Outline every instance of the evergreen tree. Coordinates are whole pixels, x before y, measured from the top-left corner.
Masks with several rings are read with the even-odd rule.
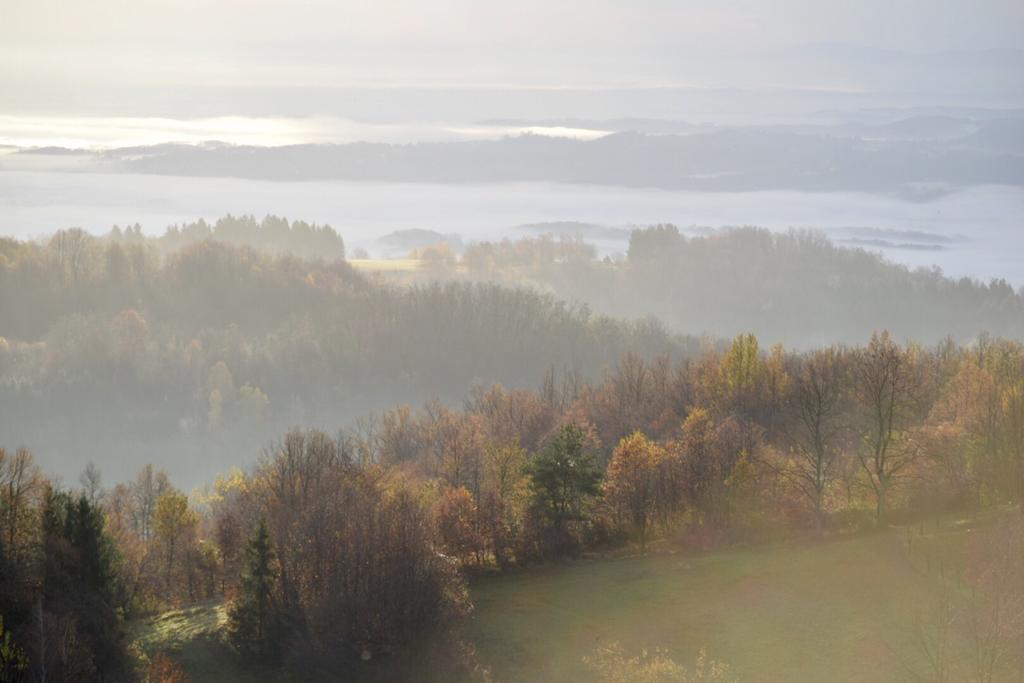
[[[76,499],[67,493],[50,488],[45,494],[42,517],[43,546],[44,552],[41,621],[46,622],[64,622],[74,626],[64,643],[53,645],[63,651],[57,658],[63,668],[65,677],[72,677],[86,671],[96,680],[121,680],[126,674],[127,661],[124,647],[122,622],[114,606],[116,590],[118,556],[112,540],[105,530],[105,520],[102,510],[83,495]],[[37,655],[47,659],[57,655],[50,652],[41,652]]]
[[[274,632],[273,590],[275,578],[274,555],[266,522],[262,520],[245,547],[244,566],[237,593],[229,612],[229,631],[232,642],[240,652],[264,656],[270,655]]]
[[[585,501],[598,494],[601,474],[592,454],[585,447],[586,434],[579,425],[569,424],[560,429],[545,448],[533,458],[527,469],[531,476],[530,489],[532,507],[548,524],[546,543],[551,549],[561,552],[572,550],[574,543],[568,524],[585,520]]]

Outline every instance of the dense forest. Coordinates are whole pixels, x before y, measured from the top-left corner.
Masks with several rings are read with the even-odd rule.
[[[865,329],[889,328],[895,337],[934,345],[946,337],[967,344],[983,331],[1015,339],[1024,338],[1024,296],[1003,282],[953,281],[934,271],[911,271],[863,250],[840,247],[813,233],[778,234],[741,228],[688,239],[671,226],[635,230],[625,260],[598,260],[592,247],[578,239],[527,238],[514,242],[470,244],[458,257],[446,246],[418,248],[419,269],[389,274],[391,282],[353,270],[343,259],[344,241],[333,229],[278,218],[226,217],[211,225],[202,222],[170,227],[160,238],[145,237],[137,225],[96,238],[72,229],[43,242],[0,241],[0,429],[17,443],[31,443],[47,467],[63,452],[57,473],[69,478],[91,459],[112,472],[139,452],[194,484],[235,462],[224,449],[252,453],[295,423],[331,429],[398,402],[458,401],[472,386],[497,382],[516,389],[535,385],[552,369],[580,380],[598,378],[623,355],[692,357],[719,336],[755,331],[760,339],[801,349],[836,343],[861,344]]]
[[[456,283],[395,287],[362,276],[341,259],[306,259],[208,240],[169,248],[207,230],[195,224],[148,241],[134,228],[97,239],[79,230],[62,231],[43,244],[0,239],[0,433],[15,443],[32,443],[42,463],[69,478],[91,459],[110,473],[125,475],[124,464],[146,457],[195,484],[253,454],[271,438],[295,423],[332,429],[370,411],[406,401],[459,400],[473,384],[499,381],[512,387],[533,386],[552,367],[578,377],[595,376],[624,353],[681,356],[698,352],[701,342],[669,334],[656,321],[620,322],[532,291],[486,284]],[[254,228],[258,244],[281,223],[269,218],[263,222],[223,220],[211,229],[216,236],[230,236],[238,223]],[[334,233],[310,233],[294,225],[281,241],[289,246]]]
[[[924,570],[959,588],[918,631],[923,660],[942,671],[990,681],[1023,672],[1024,570],[1024,353],[1019,330],[1022,296],[1003,283],[985,285],[899,268],[863,251],[840,248],[813,234],[740,230],[687,239],[670,225],[634,231],[625,261],[599,260],[583,241],[545,238],[468,246],[458,258],[445,245],[418,248],[418,267],[395,282],[362,274],[343,259],[344,243],[333,229],[275,219],[231,218],[170,228],[161,238],[145,238],[136,226],[100,237],[69,229],[41,242],[0,241],[0,615],[0,673],[4,680],[188,680],[180,657],[135,635],[140,622],[172,610],[215,609],[207,655],[256,678],[392,680],[427,671],[438,680],[490,680],[490,666],[464,634],[474,609],[469,581],[582,558],[680,551],[693,555],[773,542],[824,542],[964,514],[996,520],[973,536],[969,549]],[[700,653],[693,672],[662,653],[631,655],[612,642],[584,658],[594,680],[608,680],[731,680],[727,666]],[[724,342],[672,334],[653,316],[626,323],[537,290],[594,300],[597,310],[663,313],[678,329],[757,329]],[[814,343],[870,329],[869,320],[891,321],[901,336],[876,331],[866,344]],[[953,656],[952,623],[976,643],[973,659]],[[788,347],[759,341],[786,332],[800,341]],[[914,330],[928,342],[903,341]]]
[[[227,598],[226,654],[266,671],[324,680],[346,673],[372,679],[428,671],[447,680],[487,680],[486,668],[460,640],[459,624],[471,608],[464,577],[625,548],[643,553],[651,543],[668,541],[691,552],[757,541],[830,536],[962,510],[1007,510],[1000,525],[975,535],[978,549],[962,566],[944,568],[971,590],[945,608],[971,627],[979,651],[959,672],[979,680],[1000,680],[1024,671],[1022,574],[1024,482],[1024,348],[1019,343],[984,337],[970,347],[899,345],[882,332],[861,348],[828,347],[803,353],[761,348],[753,335],[739,335],[729,347],[677,362],[625,355],[602,380],[576,383],[549,374],[538,390],[476,389],[458,411],[433,402],[418,410],[398,406],[333,437],[316,430],[292,430],[265,451],[255,467],[219,478],[201,493],[186,497],[165,473],[146,464],[133,479],[105,490],[99,470],[88,466],[73,490],[45,480],[28,451],[0,452],[3,504],[3,610],[6,633],[0,663],[9,680],[25,675],[120,680],[132,667],[150,680],[183,680],[179,665],[162,654],[128,653],[124,620],[140,613],[209,598]],[[673,671],[671,660],[631,660],[613,648],[595,655],[595,680],[626,680],[656,663]]]
[[[888,328],[896,337],[933,344],[950,335],[958,342],[970,342],[981,330],[1017,339],[1024,339],[1024,294],[1000,279],[986,284],[966,278],[954,280],[936,270],[910,269],[864,249],[838,246],[819,233],[802,231],[780,234],[757,228],[730,228],[707,235],[686,237],[673,225],[633,230],[625,260],[597,259],[594,248],[579,238],[544,236],[468,245],[459,258],[444,247],[418,250],[427,267],[418,277],[426,280],[444,277],[534,286],[568,301],[583,301],[601,313],[618,316],[654,315],[676,331],[692,334],[712,333],[727,337],[754,330],[761,339],[806,349],[833,343],[863,344],[865,329]]]
[[[329,260],[344,259],[346,255],[344,240],[331,226],[312,224],[269,215],[258,221],[252,216],[236,216],[226,215],[211,225],[201,219],[194,222],[169,226],[161,237],[150,239],[143,235],[141,225],[137,224],[122,229],[115,225],[106,236],[106,241],[124,245],[153,244],[161,254],[167,254],[198,243],[212,240],[238,246],[248,246],[273,254],[290,254],[300,258],[324,259]]]

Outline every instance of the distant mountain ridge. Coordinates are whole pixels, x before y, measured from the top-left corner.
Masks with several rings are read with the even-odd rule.
[[[921,200],[953,188],[989,184],[1024,185],[1024,117],[980,121],[943,117],[918,117],[889,123],[818,126],[730,127],[680,135],[619,132],[592,141],[528,135],[491,140],[397,144],[356,142],[345,144],[301,144],[275,147],[168,144],[90,152],[98,168],[108,171],[206,177],[231,177],[283,181],[335,179],[386,182],[467,183],[486,182],[543,182],[711,191],[801,190],[806,191],[859,191],[895,194]]]

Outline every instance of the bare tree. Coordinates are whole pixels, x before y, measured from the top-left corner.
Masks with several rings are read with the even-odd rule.
[[[130,484],[134,504],[132,509],[136,531],[144,541],[148,541],[152,536],[152,522],[158,500],[170,487],[166,472],[154,470],[152,464],[146,464],[137,476],[135,481]]]
[[[914,461],[916,450],[907,433],[917,414],[921,384],[912,354],[892,341],[888,332],[874,334],[869,345],[859,353],[855,362],[856,394],[864,413],[864,446],[858,450],[859,462],[876,497],[876,520],[883,523],[887,515],[888,497],[893,486]]]
[[[58,231],[51,240],[50,247],[56,259],[58,268],[61,272],[63,283],[75,295],[81,280],[89,268],[89,252],[93,246],[94,240],[90,235],[79,228]]]
[[[968,629],[973,647],[974,679],[986,683],[1000,679],[1014,668],[1019,681],[1024,679],[1024,558],[1024,519],[1014,515],[1003,520],[975,543],[973,561],[968,570],[968,579],[972,585],[966,616]]]
[[[102,482],[102,477],[99,469],[91,460],[78,478],[82,487],[82,491],[91,504],[97,504],[103,495]]]
[[[813,505],[817,530],[822,531],[824,519],[824,497],[829,487],[839,474],[839,462],[843,453],[843,435],[846,430],[842,419],[846,382],[841,354],[832,347],[809,356],[794,375],[788,406],[793,414],[786,431],[793,458],[781,471]]]
[[[26,527],[34,523],[35,518],[31,504],[34,498],[41,492],[43,480],[31,454],[26,448],[20,448],[12,455],[0,447],[0,508],[0,520],[2,520],[4,537],[4,550],[7,555],[6,559],[16,561],[20,556],[27,542],[24,531]]]

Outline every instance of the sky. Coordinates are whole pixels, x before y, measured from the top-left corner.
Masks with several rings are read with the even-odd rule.
[[[56,146],[95,148],[214,140],[240,144],[373,141],[404,142],[500,136],[541,127],[578,136],[602,134],[601,119],[650,118],[715,124],[816,123],[894,118],[930,114],[1024,107],[1024,0],[446,0],[0,0],[0,160],[10,167],[16,157],[31,165],[40,160],[10,148]],[[149,205],[145,191],[135,205],[94,190],[75,192],[80,174],[42,177],[44,190],[34,194],[20,185],[29,165],[0,178],[0,216],[10,223],[28,218],[18,211],[50,210],[55,195],[70,201],[66,214],[40,214],[39,226],[61,226],[80,210],[105,228],[118,207],[132,214]],[[192,195],[175,208],[174,220],[223,213],[223,204],[200,205]],[[851,226],[875,218],[851,212],[845,215]],[[116,189],[124,179],[111,176],[94,181]],[[171,217],[161,214],[148,226],[160,230]],[[337,223],[350,224],[358,217],[339,211]],[[45,159],[73,165],[74,154]],[[159,196],[152,203],[162,207],[172,200]],[[304,219],[324,220],[315,211]]]
[[[819,0],[518,0],[514,3],[485,0],[288,0],[0,0],[0,114],[109,115],[115,106],[141,116],[239,116],[294,113],[273,105],[299,92],[305,114],[345,114],[344,95],[318,100],[308,92],[353,88],[592,90],[647,88],[765,89],[854,94],[918,91],[924,97],[1001,105],[1022,91],[1020,36],[1024,34],[1024,3],[1019,0],[872,0],[823,2]]]

